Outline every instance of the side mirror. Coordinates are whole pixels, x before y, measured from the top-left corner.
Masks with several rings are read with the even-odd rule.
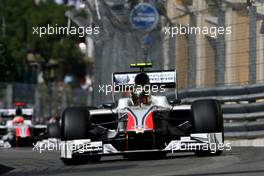
[[[114,107],[115,103],[104,103],[102,106],[107,109],[112,109]]]
[[[181,99],[175,99],[168,102],[172,105],[179,104],[181,103]]]

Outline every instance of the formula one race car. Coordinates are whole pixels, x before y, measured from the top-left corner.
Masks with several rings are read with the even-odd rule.
[[[104,104],[102,108],[98,109],[93,107],[73,107],[65,109],[62,115],[61,128],[61,158],[64,163],[68,165],[84,163],[88,161],[99,161],[102,156],[113,155],[122,155],[127,158],[138,156],[164,156],[168,153],[173,153],[179,151],[188,151],[193,152],[197,155],[204,155],[209,156],[221,154],[224,140],[223,131],[223,119],[221,107],[219,102],[215,100],[198,100],[189,105],[182,104],[177,98],[176,70],[148,71],[144,71],[144,67],[151,67],[152,63],[141,63],[137,64],[132,64],[131,67],[140,67],[140,72],[131,72],[113,73],[112,78],[112,82],[113,102],[114,102],[120,91],[123,97],[119,97],[117,103],[111,103]],[[175,100],[171,101],[167,100],[166,96],[159,96],[155,94],[162,94],[162,92],[170,88],[174,88],[175,92]]]
[[[33,109],[31,108],[23,108],[21,107],[26,105],[22,102],[16,102],[15,105],[18,108],[14,109],[0,109],[1,120],[0,131],[0,136],[2,140],[2,143],[8,143],[12,145],[10,146],[19,146],[32,145],[32,143],[40,139],[41,134],[44,134],[46,130],[46,125],[32,125]]]

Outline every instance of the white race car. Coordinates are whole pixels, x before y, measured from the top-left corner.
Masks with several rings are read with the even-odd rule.
[[[198,155],[218,155],[222,152],[221,148],[216,147],[212,148],[213,145],[222,146],[224,141],[223,132],[223,119],[221,107],[218,101],[214,100],[202,100],[196,101],[190,105],[182,104],[177,98],[176,70],[144,71],[144,67],[148,67],[152,64],[147,63],[132,64],[131,66],[140,68],[140,72],[131,72],[113,73],[113,103],[103,104],[103,108],[83,107],[72,107],[65,109],[62,115],[61,128],[61,159],[66,164],[79,164],[89,161],[99,161],[102,156],[113,155],[122,155],[125,157],[143,156],[147,155],[154,156],[163,156],[168,153],[180,151],[188,151],[193,152]],[[165,96],[155,95],[154,90],[157,92],[158,88],[166,90],[172,88],[175,90],[176,96],[175,100],[169,102]],[[117,102],[115,92],[122,91],[122,95],[127,97],[118,98]]]

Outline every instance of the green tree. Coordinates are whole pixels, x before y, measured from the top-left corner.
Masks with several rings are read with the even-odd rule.
[[[1,78],[6,76],[0,76],[0,80],[1,81],[23,81],[19,76],[19,68],[26,66],[26,58],[28,52],[34,53],[37,59],[46,61],[47,62],[51,59],[57,60],[60,65],[66,66],[68,65],[74,68],[72,65],[76,65],[80,66],[82,62],[82,56],[79,50],[76,46],[76,42],[77,36],[53,35],[46,35],[40,38],[38,35],[33,35],[33,27],[40,27],[49,25],[54,26],[67,26],[67,19],[65,16],[65,12],[70,8],[64,5],[59,5],[50,0],[48,0],[36,5],[33,0],[26,0],[20,1],[14,0],[2,1],[0,3],[0,16],[4,17],[6,23],[5,36],[0,34],[0,43],[5,43],[6,50],[5,55],[0,56],[1,57],[0,66],[0,73],[8,72],[8,70],[13,69],[11,76],[7,78],[8,80]]]

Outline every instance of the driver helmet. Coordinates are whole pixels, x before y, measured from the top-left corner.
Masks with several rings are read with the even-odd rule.
[[[22,110],[19,108],[18,108],[15,113],[17,117],[18,116],[22,116]]]
[[[150,90],[149,92],[150,85],[150,81],[148,75],[145,73],[140,73],[136,75],[135,80],[135,85],[134,90],[131,94],[132,100],[134,105],[136,106],[143,105],[141,104],[146,105],[150,104]]]
[[[15,124],[19,124],[24,122],[24,117],[22,115],[22,111],[19,107],[16,111],[16,114],[13,120],[14,125]]]

